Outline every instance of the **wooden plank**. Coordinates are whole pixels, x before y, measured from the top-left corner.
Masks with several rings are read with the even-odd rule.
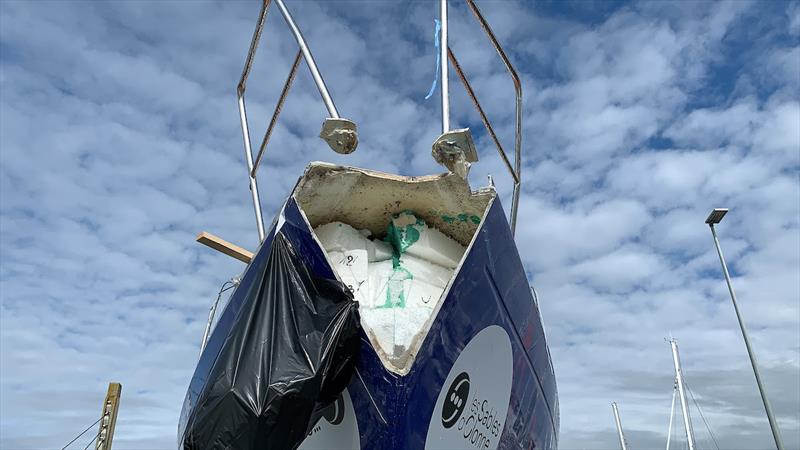
[[[222,253],[249,264],[254,255],[253,253],[214,235],[207,232],[202,232],[197,236],[196,241]]]

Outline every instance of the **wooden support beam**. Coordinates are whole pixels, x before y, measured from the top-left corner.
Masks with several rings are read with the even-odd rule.
[[[121,383],[111,382],[109,385],[106,397],[105,398],[101,415],[100,425],[95,446],[95,450],[111,450],[112,443],[119,406],[121,391]]]
[[[249,264],[254,255],[253,253],[214,235],[207,232],[202,232],[197,236],[196,241],[222,253]]]

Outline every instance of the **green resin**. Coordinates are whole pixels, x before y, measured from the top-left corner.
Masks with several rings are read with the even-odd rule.
[[[473,215],[469,215],[465,213],[462,213],[455,216],[443,215],[439,216],[445,223],[452,224],[458,221],[459,222],[464,223],[471,222],[476,225],[480,223],[480,217]]]
[[[418,241],[420,236],[420,230],[426,223],[421,219],[416,219],[415,223],[399,227],[395,226],[393,221],[388,224],[387,229],[387,234],[384,241],[392,245],[395,255],[399,257],[412,245]],[[395,219],[401,215],[413,215],[412,211],[405,211],[395,216]]]
[[[406,303],[404,288],[404,281],[413,279],[413,274],[406,269],[401,265],[399,257],[393,256],[392,260],[393,264],[393,272],[387,283],[385,303],[377,308],[404,308]]]
[[[406,303],[404,288],[404,281],[413,279],[413,274],[402,266],[401,262],[401,258],[408,248],[419,240],[420,236],[420,229],[425,226],[424,220],[417,218],[414,223],[408,224],[404,226],[395,226],[394,221],[390,222],[387,227],[387,234],[384,240],[392,246],[393,250],[392,264],[393,266],[393,272],[387,283],[385,303],[377,308],[404,308]],[[413,215],[413,211],[407,210],[393,217],[398,218],[402,215]]]

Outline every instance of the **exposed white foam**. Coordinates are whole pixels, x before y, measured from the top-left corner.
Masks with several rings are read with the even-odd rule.
[[[368,240],[367,247],[370,262],[377,262],[390,260],[392,258],[393,252],[391,245],[385,242],[377,240],[373,241]]]
[[[339,251],[332,251],[328,252],[329,258],[333,265],[334,270],[339,274],[341,280],[351,291],[358,302],[366,306],[370,305],[371,300],[370,296],[368,260],[366,249],[353,249],[341,252]]]
[[[447,284],[452,276],[453,270],[439,265],[413,255],[408,252],[400,257],[400,262],[403,268],[407,270],[413,275],[413,279],[421,281],[433,286],[443,289]]]
[[[400,249],[380,240],[369,240],[370,233],[364,230],[358,231],[349,225],[339,222],[333,222],[316,227],[315,232],[341,280],[350,287],[360,305],[362,324],[375,338],[383,351],[391,360],[403,360],[407,355],[413,340],[422,330],[433,312],[465,251],[464,247],[437,230],[429,227],[409,212],[404,212],[395,217],[392,223],[395,229],[402,231],[406,244]],[[407,233],[409,225],[416,231]]]
[[[342,252],[355,249],[365,249],[368,253],[368,260],[371,262],[383,261],[391,259],[392,255],[392,249],[390,244],[382,241],[368,239],[371,234],[370,230],[356,230],[351,226],[338,221],[322,225],[315,229],[315,233],[327,252],[336,251]]]

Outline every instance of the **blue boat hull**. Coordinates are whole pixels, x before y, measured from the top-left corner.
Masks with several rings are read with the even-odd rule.
[[[363,330],[356,374],[349,386],[300,447],[305,450],[343,448],[382,449],[463,448],[556,448],[558,436],[558,402],[554,374],[537,306],[532,295],[524,269],[499,200],[495,199],[484,216],[473,241],[407,373],[400,375],[386,368]],[[310,269],[318,276],[334,278],[335,274],[294,197],[289,197],[254,259],[266,258],[277,228],[289,239]],[[182,417],[186,418],[206,380],[206,376],[228,334],[252,275],[248,271],[225,309],[202,354],[187,394]]]

